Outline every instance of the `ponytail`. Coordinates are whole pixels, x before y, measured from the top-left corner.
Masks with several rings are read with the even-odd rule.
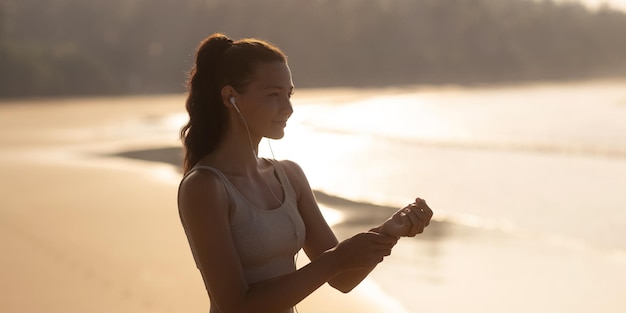
[[[225,35],[216,33],[203,40],[197,49],[195,64],[190,72],[188,82],[188,95],[186,101],[186,109],[189,115],[189,121],[181,128],[180,137],[184,147],[183,172],[187,173],[198,161],[216,149],[223,137],[228,127],[228,112],[221,99],[221,89],[228,84],[239,92],[243,92],[251,80],[256,65],[261,62],[281,61],[286,63],[286,57],[279,49],[264,41],[253,39],[245,39],[234,42]]]

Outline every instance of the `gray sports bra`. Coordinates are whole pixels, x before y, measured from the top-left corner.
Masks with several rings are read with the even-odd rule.
[[[277,208],[270,210],[259,209],[247,200],[220,170],[207,166],[195,166],[187,174],[197,170],[209,170],[215,173],[223,182],[231,201],[229,216],[232,239],[237,250],[246,280],[249,284],[279,276],[295,271],[294,255],[303,247],[306,232],[304,223],[298,211],[296,195],[279,161],[266,159],[271,163],[284,191],[284,199],[281,205]]]

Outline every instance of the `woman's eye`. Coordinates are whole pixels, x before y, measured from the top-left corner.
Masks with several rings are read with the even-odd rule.
[[[270,97],[281,97],[286,96],[287,98],[291,98],[291,96],[295,93],[292,91],[288,92],[286,94],[282,92],[273,92],[268,94],[267,96]]]

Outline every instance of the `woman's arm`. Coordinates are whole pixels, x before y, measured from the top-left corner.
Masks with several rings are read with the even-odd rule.
[[[315,197],[306,177],[300,166],[291,161],[281,161],[297,194],[298,200],[298,208],[306,226],[306,238],[304,249],[307,255],[311,260],[315,260],[337,244],[337,240],[335,235],[323,217],[317,204]],[[354,288],[375,268],[376,264],[370,267],[350,270],[342,272],[332,278],[329,282],[331,286],[340,291],[346,293],[350,291]],[[399,237],[392,236],[386,236],[394,246]],[[371,230],[371,232],[381,233],[379,227]]]
[[[197,265],[201,272],[212,303],[223,313],[256,312],[279,312],[292,307],[326,282],[347,269],[372,267],[390,253],[391,246],[384,237],[373,233],[361,234],[351,238],[317,256],[311,263],[295,272],[269,280],[250,285],[246,282],[236,249],[231,238],[228,214],[230,200],[223,184],[214,173],[206,171],[198,171],[189,175],[181,184],[179,192],[179,213]]]

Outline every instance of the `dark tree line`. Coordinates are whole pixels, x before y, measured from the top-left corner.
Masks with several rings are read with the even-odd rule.
[[[471,84],[510,81],[574,79],[609,76],[626,76],[626,14],[606,7],[592,12],[579,4],[524,0],[262,0],[0,0],[0,97],[182,92],[187,73],[192,64],[194,50],[201,39],[214,32],[222,32],[234,38],[259,37],[278,44],[288,55],[297,86],[374,86],[405,84]]]

